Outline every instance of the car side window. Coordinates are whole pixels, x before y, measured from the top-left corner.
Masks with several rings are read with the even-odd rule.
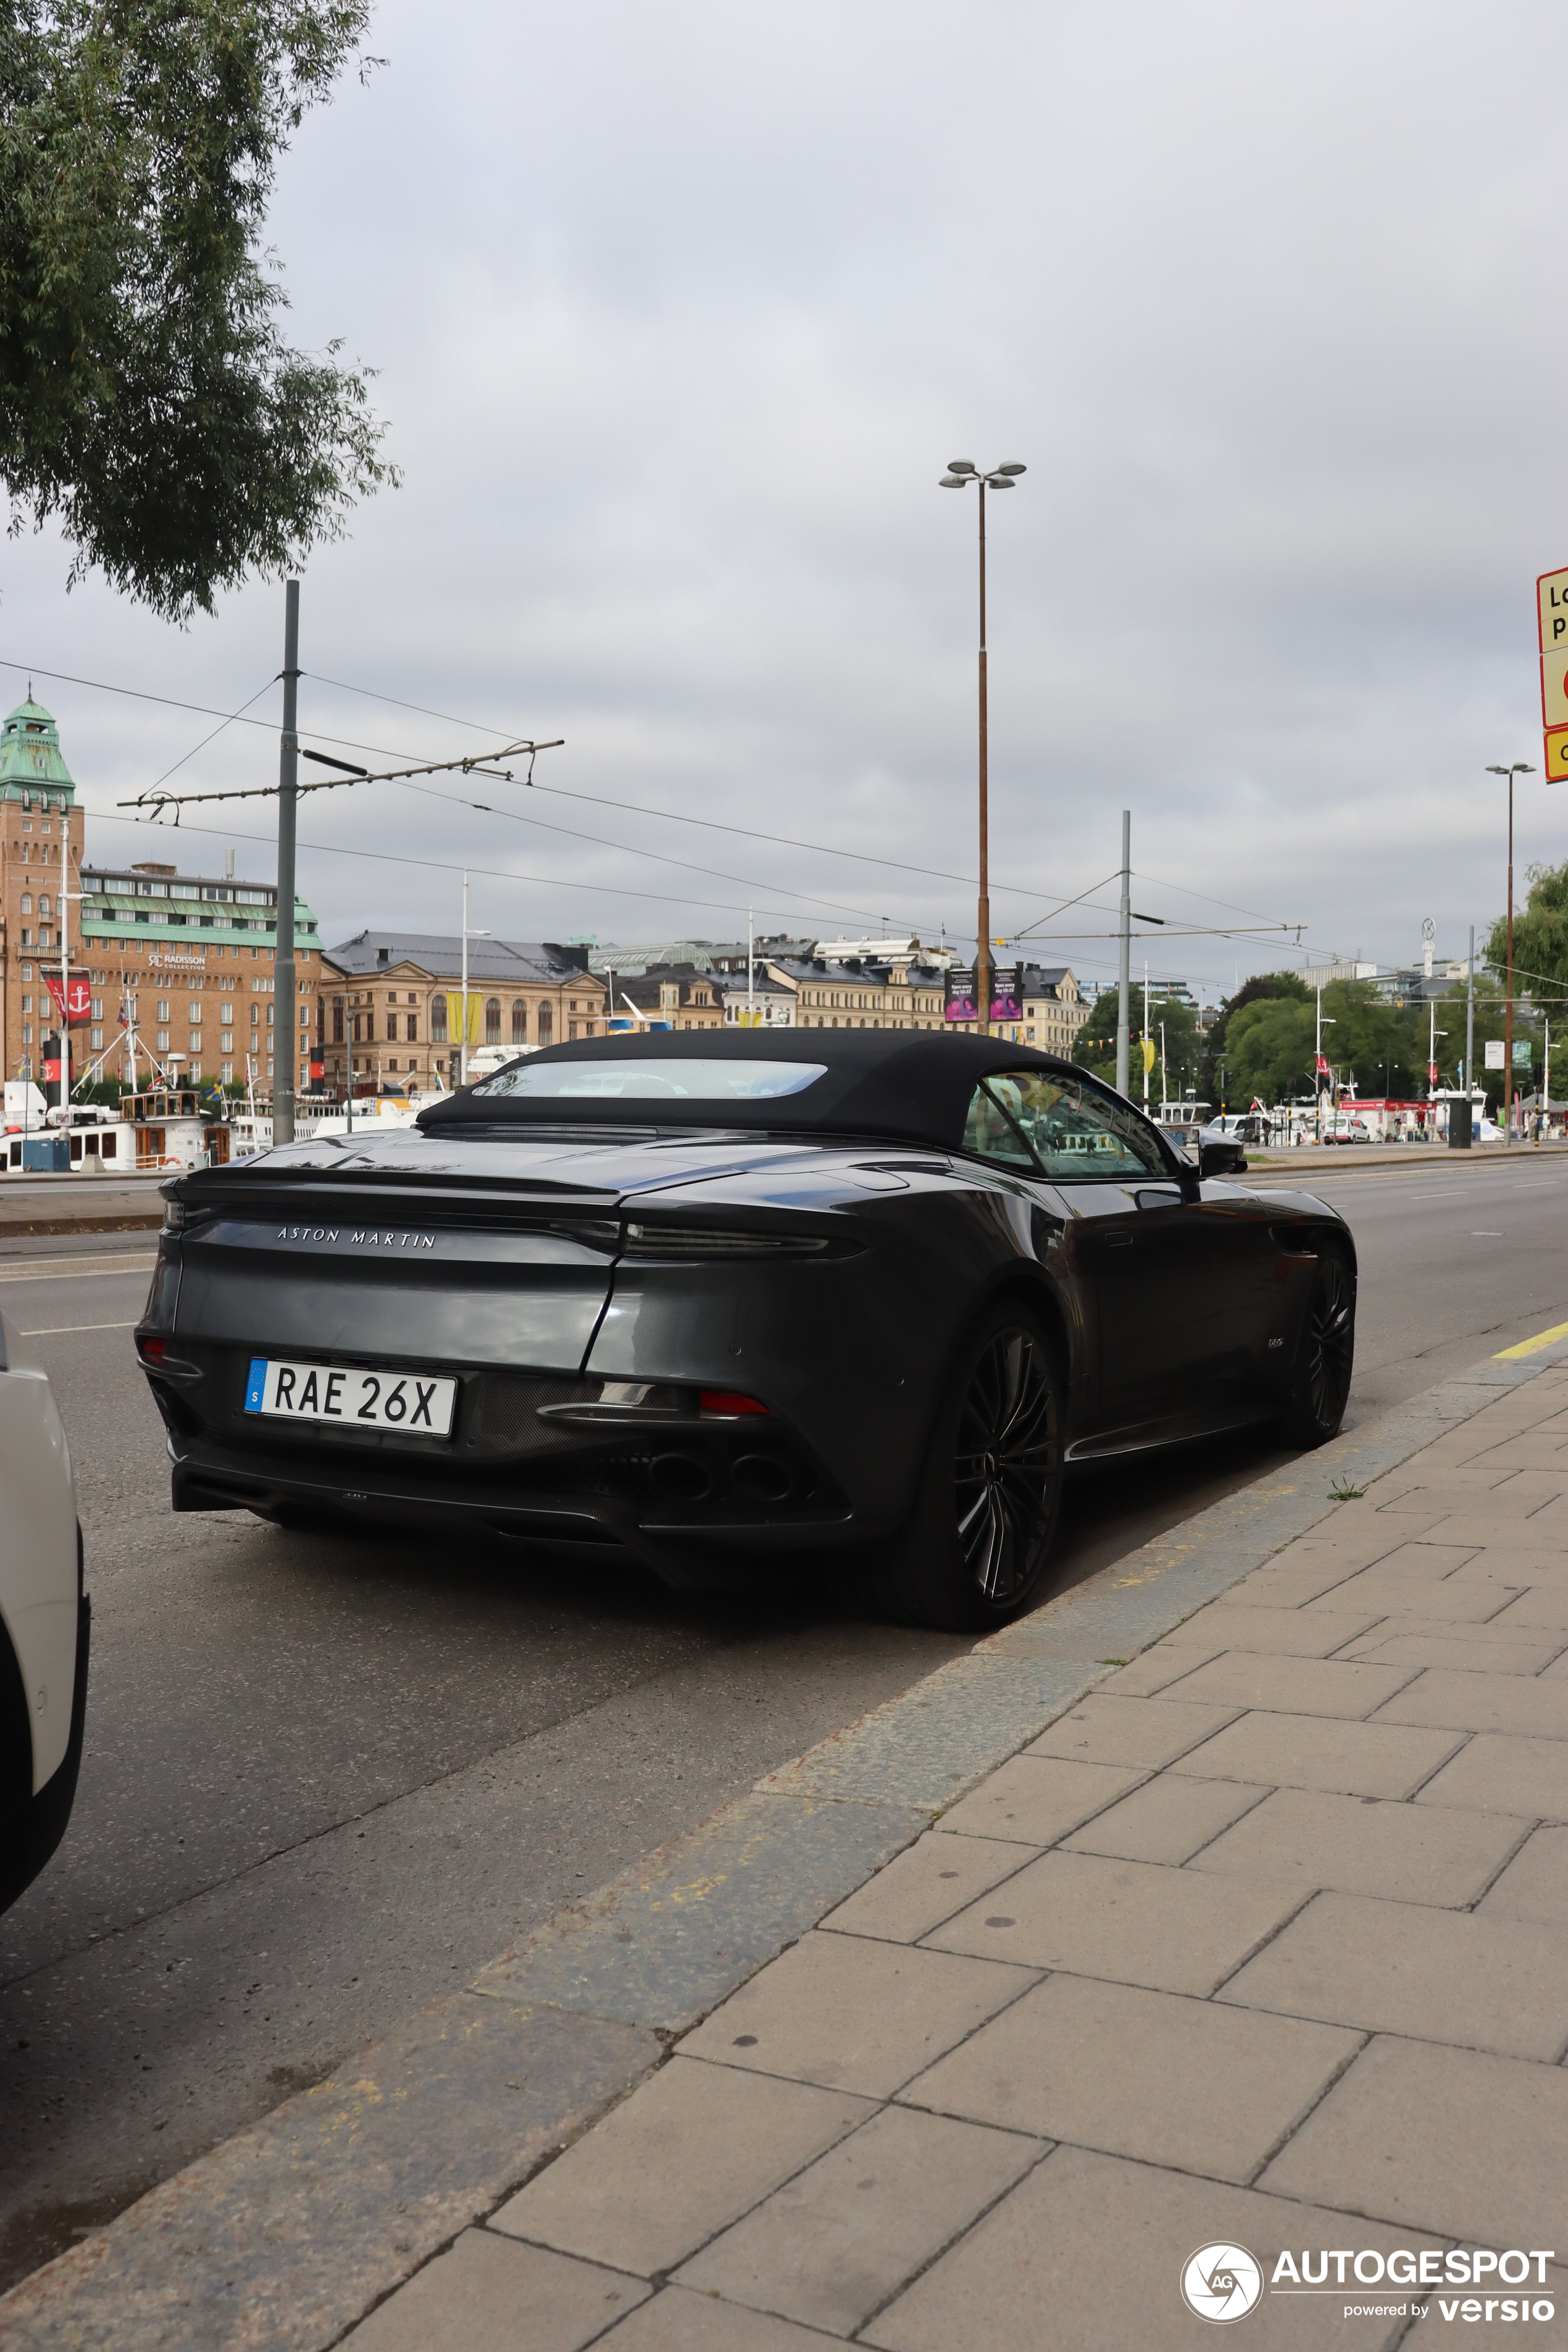
[[[1074,1181],[1168,1178],[1170,1172],[1157,1139],[1131,1108],[1092,1085],[1033,1069],[989,1076],[975,1090],[966,1120],[964,1148],[1016,1169],[1033,1163],[1048,1177]]]
[[[1018,1108],[1018,1096],[1011,1081],[1004,1079],[977,1086],[969,1106],[963,1141],[964,1150],[1026,1173],[1038,1174],[1038,1165],[1010,1114]]]

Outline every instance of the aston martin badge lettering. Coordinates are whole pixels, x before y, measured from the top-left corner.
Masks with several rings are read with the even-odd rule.
[[[372,1229],[344,1230],[286,1226],[279,1230],[277,1238],[283,1241],[335,1243],[344,1239],[352,1245],[387,1248],[434,1249],[435,1234]]]

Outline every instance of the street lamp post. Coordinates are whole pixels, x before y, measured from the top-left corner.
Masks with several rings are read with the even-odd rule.
[[[459,1051],[460,1084],[466,1087],[468,1080],[468,1034],[469,1024],[468,997],[468,942],[470,939],[488,939],[490,935],[488,929],[470,929],[468,918],[468,875],[466,870],[463,876],[462,956],[462,1030]]]
[[[1505,1056],[1503,1102],[1503,1124],[1505,1149],[1511,1144],[1513,982],[1513,779],[1516,773],[1532,773],[1536,771],[1529,763],[1514,762],[1508,766],[1490,764],[1486,772],[1507,777],[1509,791],[1507,892],[1507,972],[1505,994]]]
[[[991,1003],[991,929],[988,880],[988,737],[985,544],[985,490],[1012,488],[1026,467],[1014,461],[983,473],[970,460],[952,461],[939,486],[962,489],[973,480],[979,487],[978,810],[979,821],[979,885],[975,983],[978,1034],[988,1034]]]

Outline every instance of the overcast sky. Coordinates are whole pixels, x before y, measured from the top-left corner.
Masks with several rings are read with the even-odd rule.
[[[332,338],[371,366],[405,487],[375,499],[303,575],[301,723],[384,751],[441,759],[500,740],[454,720],[567,740],[535,769],[563,798],[502,784],[430,787],[511,813],[482,814],[388,784],[313,796],[302,808],[300,879],[331,941],[365,927],[457,928],[461,865],[474,867],[472,921],[503,936],[642,940],[772,929],[974,931],[975,506],[936,484],[951,457],[1027,463],[1020,488],[990,502],[993,926],[1100,980],[1115,966],[1108,931],[1123,806],[1133,811],[1134,904],[1184,926],[1289,921],[1314,952],[1412,961],[1429,913],[1446,955],[1502,908],[1505,806],[1487,762],[1541,759],[1533,579],[1568,559],[1562,199],[1564,16],[1543,0],[1479,5],[926,5],[916,0],[540,6],[383,0],[369,45],[388,63],[307,123],[284,169],[271,229],[301,345]],[[67,551],[47,533],[5,548],[0,653],[33,665],[88,804],[89,855],[268,868],[272,803],[191,815],[215,829],[174,850],[103,814],[188,754],[212,722],[41,676],[47,668],[232,711],[279,667],[282,591],[255,585],[181,633],[92,583],[66,594]],[[1152,970],[1215,988],[1300,957],[1259,934],[1160,942]],[[237,724],[176,772],[188,790],[274,780],[276,740]],[[1568,856],[1568,800],[1521,780],[1517,866]],[[669,812],[795,837],[801,849],[670,821]],[[329,678],[452,715],[440,720],[327,687]]]

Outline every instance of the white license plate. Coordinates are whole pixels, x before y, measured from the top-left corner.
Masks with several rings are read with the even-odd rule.
[[[398,1431],[421,1436],[446,1437],[450,1432],[458,1385],[456,1380],[314,1364],[256,1359],[249,1365],[245,1402],[246,1412]]]

